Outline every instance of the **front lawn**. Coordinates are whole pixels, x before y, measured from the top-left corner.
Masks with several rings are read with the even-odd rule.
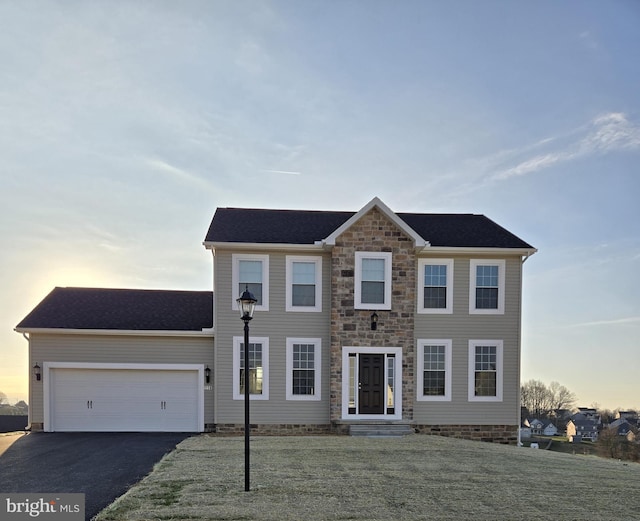
[[[255,437],[251,443],[252,467],[252,492],[244,492],[244,451],[243,438],[202,435],[185,440],[159,463],[151,474],[98,516],[98,521],[137,520],[255,520],[260,521],[311,520],[436,520],[467,519],[492,521],[521,519],[534,520],[560,519],[564,521],[590,519],[606,520],[637,519],[640,514],[640,465],[586,456],[413,434],[404,438],[301,437]]]

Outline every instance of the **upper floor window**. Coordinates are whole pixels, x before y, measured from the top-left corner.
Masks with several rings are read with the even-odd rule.
[[[451,401],[451,378],[452,380],[451,358],[452,340],[418,340],[418,386],[417,399],[420,401]]]
[[[391,309],[391,292],[392,256],[391,252],[355,252],[355,272],[354,305],[355,309]]]
[[[469,382],[468,397],[469,401],[502,401],[503,363],[503,342],[498,340],[469,340]]]
[[[286,396],[287,400],[320,400],[321,370],[321,338],[287,338],[286,343]]]
[[[322,286],[321,282],[322,260],[321,256],[286,256],[286,311],[322,311]]]
[[[418,313],[452,313],[453,309],[452,305],[453,295],[453,259],[419,259],[418,264],[418,283],[419,287],[418,300]]]
[[[504,314],[505,279],[505,260],[470,260],[470,279],[469,312],[473,314]]]
[[[248,288],[257,300],[256,310],[268,311],[269,307],[269,255],[243,254],[232,254],[232,309],[237,310],[237,306],[236,299]]]
[[[250,338],[249,343],[249,391],[250,399],[269,400],[269,338]],[[244,341],[243,337],[233,337],[233,398],[236,400],[244,399],[245,371],[244,360]]]

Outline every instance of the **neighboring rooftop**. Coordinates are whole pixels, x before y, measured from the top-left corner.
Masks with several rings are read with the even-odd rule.
[[[86,288],[67,288],[55,287],[15,328],[19,331],[26,331],[34,329],[65,329],[155,331],[199,331],[213,327],[213,293],[209,291],[184,291]]]
[[[313,244],[326,238],[357,212],[285,210],[229,208],[217,208],[205,239],[205,243],[218,243]],[[397,213],[396,215],[433,247],[463,247],[533,249],[533,247],[490,219],[483,215],[469,214],[439,214]]]

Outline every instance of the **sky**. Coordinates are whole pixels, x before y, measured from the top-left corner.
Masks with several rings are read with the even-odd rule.
[[[94,1],[1,0],[0,17],[0,388],[12,403],[28,397],[27,341],[13,328],[55,286],[149,288],[202,290],[212,288],[212,258],[201,244],[215,209],[226,206],[357,211],[376,196],[396,212],[483,213],[540,250],[524,264],[522,335],[522,380],[558,381],[577,395],[578,405],[628,409],[640,407],[640,3],[634,0],[588,1],[272,0]]]

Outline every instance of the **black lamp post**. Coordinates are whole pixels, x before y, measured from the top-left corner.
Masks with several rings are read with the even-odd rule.
[[[244,390],[245,412],[245,427],[244,431],[245,439],[245,491],[250,491],[250,485],[250,410],[250,398],[249,355],[249,322],[252,318],[257,300],[249,290],[247,285],[244,292],[236,301],[241,314],[241,319],[244,323]]]

